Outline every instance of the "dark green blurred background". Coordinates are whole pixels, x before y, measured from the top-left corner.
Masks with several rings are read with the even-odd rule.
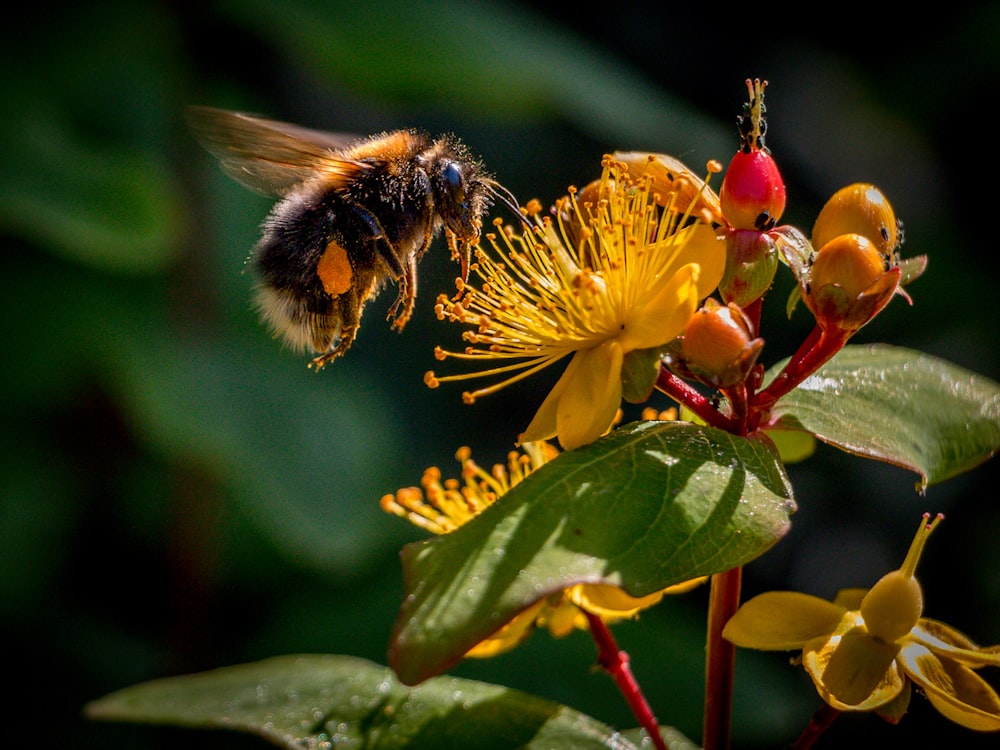
[[[181,111],[189,102],[248,110],[325,129],[365,133],[406,126],[457,132],[519,198],[550,200],[597,175],[601,153],[616,148],[675,153],[698,171],[709,157],[728,162],[747,76],[769,78],[770,144],[788,184],[787,221],[808,230],[825,196],[850,181],[874,181],[889,195],[906,226],[905,254],[929,254],[929,272],[911,287],[914,308],[900,300],[857,337],[927,350],[996,380],[1000,377],[994,224],[997,120],[989,111],[1000,90],[1000,5],[983,2],[904,19],[868,4],[839,5],[799,23],[762,7],[741,15],[629,0],[587,9],[580,3],[353,2],[237,0],[201,3],[35,3],[9,20],[0,56],[0,211],[2,330],[5,349],[0,462],[0,631],[7,646],[5,744],[79,748],[264,747],[254,738],[88,724],[79,715],[85,701],[142,680],[297,652],[347,653],[382,661],[401,590],[397,550],[421,533],[378,509],[380,495],[414,483],[431,463],[453,475],[455,448],[468,443],[484,465],[503,459],[557,372],[467,407],[458,387],[424,388],[434,345],[455,343],[458,333],[433,318],[432,301],[457,273],[438,243],[421,268],[419,310],[402,336],[382,321],[394,295],[388,290],[371,304],[350,356],[317,375],[269,338],[248,305],[253,279],[242,267],[271,202],[228,180],[182,126]],[[791,535],[746,571],[745,592],[786,586],[829,597],[841,586],[865,586],[901,562],[921,512],[942,510],[950,516],[929,545],[921,569],[929,616],[948,621],[982,643],[1000,643],[1000,518],[996,461],[917,496],[912,475],[825,449],[791,471],[800,506]],[[699,739],[705,591],[665,603],[616,632],[661,719]],[[634,724],[607,676],[592,671],[595,647],[582,632],[559,642],[542,633],[505,658],[460,665],[455,674],[509,684],[568,704],[622,728]],[[737,747],[776,747],[793,739],[819,704],[811,685],[783,654],[740,653],[734,737]],[[948,726],[920,696],[895,729],[870,716],[845,717],[829,732],[826,748],[889,738],[921,748],[942,730],[956,743],[983,748],[998,740]],[[787,356],[810,325],[804,311],[783,323],[787,278],[770,299],[767,361]]]

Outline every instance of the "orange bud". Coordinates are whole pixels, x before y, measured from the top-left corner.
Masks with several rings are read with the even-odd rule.
[[[743,379],[755,362],[763,342],[753,337],[752,325],[740,307],[733,303],[723,306],[710,297],[701,309],[692,316],[685,329],[682,341],[682,353],[686,368],[704,382],[723,387],[733,385]]]
[[[805,303],[815,316],[818,324],[827,332],[837,331],[843,337],[852,335],[882,310],[899,289],[900,267],[881,255],[875,244],[867,238],[857,234],[850,233],[836,237],[822,246],[799,280]]]
[[[817,217],[812,230],[812,242],[814,247],[821,247],[838,236],[852,233],[862,235],[871,241],[884,257],[892,257],[901,241],[899,223],[890,202],[879,189],[869,183],[856,183],[840,189],[827,201]]]
[[[855,298],[870,287],[886,270],[885,262],[876,245],[868,238],[858,234],[851,233],[838,236],[823,245],[818,252],[811,266],[810,283],[813,294],[819,293],[822,288],[830,284],[840,286],[848,300]]]

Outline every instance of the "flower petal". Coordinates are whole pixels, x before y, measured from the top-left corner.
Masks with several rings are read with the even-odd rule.
[[[830,705],[840,710],[870,710],[891,702],[902,691],[905,681],[895,660],[899,647],[893,644],[887,644],[868,635],[862,628],[858,627],[825,640],[820,638],[807,644],[803,651],[803,665],[813,680],[821,696]]]
[[[851,588],[839,590],[833,601],[836,604],[850,610],[859,610],[864,596],[868,593],[868,588]]]
[[[686,237],[683,248],[674,261],[662,273],[654,294],[647,299],[637,298],[629,313],[622,335],[622,344],[625,351],[661,346],[679,335],[700,303],[718,287],[725,265],[725,241],[709,226],[698,224],[680,231]],[[668,242],[677,243],[676,237]]]
[[[526,429],[519,438],[519,442],[523,444],[532,442],[548,440],[556,436],[557,430],[557,411],[559,402],[563,394],[577,354],[571,359],[567,368],[542,403]]]
[[[705,224],[697,224],[684,231],[692,232],[684,251],[693,253],[700,267],[700,271],[697,282],[699,299],[703,299],[710,295],[718,286],[724,273],[726,259],[726,241],[724,237],[717,234],[715,229]]]
[[[586,616],[578,606],[564,593],[557,603],[546,608],[538,618],[539,627],[546,627],[555,638],[562,638],[577,629],[586,630],[589,626]]]
[[[941,658],[921,643],[911,642],[903,646],[898,659],[908,676],[924,689],[926,696],[940,713],[952,721],[970,729],[981,731],[1000,731],[1000,697],[990,685],[971,669],[952,659]]]
[[[726,625],[723,631],[723,637],[738,646],[766,650],[792,650],[801,648],[809,640],[832,633],[848,610],[823,599],[798,592],[768,592],[759,595],[744,603]]]
[[[605,584],[579,584],[567,590],[568,597],[579,607],[608,621],[631,618],[639,612],[656,604],[661,600],[664,592],[660,591],[643,597],[632,597],[617,586]]]
[[[658,270],[662,284],[686,265],[695,264],[699,265],[698,286],[699,299],[704,299],[716,289],[722,278],[725,267],[727,251],[725,237],[718,235],[714,228],[706,224],[699,223],[685,227],[666,239],[652,243],[646,249],[647,253],[664,252],[673,256],[660,264]]]
[[[536,618],[546,605],[546,600],[542,599],[521,612],[492,635],[480,642],[466,653],[466,657],[481,658],[488,658],[508,651],[524,641],[534,631]]]
[[[636,303],[629,311],[620,337],[623,348],[627,351],[656,347],[670,342],[680,334],[698,306],[698,279],[701,268],[695,263],[690,263],[680,268],[645,304]]]
[[[595,348],[578,352],[570,363],[565,374],[565,388],[558,402],[556,417],[557,434],[560,442],[566,450],[572,450],[592,442],[609,430],[621,403],[623,350],[615,340],[606,342]]]
[[[961,632],[944,623],[927,618],[921,618],[911,632],[911,638],[919,642],[940,656],[957,660],[972,667],[991,666],[1000,666],[1000,652],[993,648],[983,649]]]

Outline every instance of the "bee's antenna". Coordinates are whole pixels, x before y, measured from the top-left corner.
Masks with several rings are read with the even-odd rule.
[[[527,220],[525,215],[517,199],[511,191],[496,181],[490,180],[487,184],[490,193],[497,201],[501,203],[514,213],[525,227],[530,230],[533,228]]]

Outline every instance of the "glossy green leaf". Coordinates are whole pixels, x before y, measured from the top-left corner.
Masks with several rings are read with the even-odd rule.
[[[403,748],[408,750],[460,748],[550,750],[598,749],[633,750],[638,747],[602,722],[553,702],[501,686],[442,676],[410,689],[400,684],[387,668],[359,658],[334,655],[291,655],[190,675],[162,679],[129,687],[92,702],[85,710],[89,718],[98,720],[165,725],[198,729],[221,729],[254,734],[280,747],[296,750],[336,746],[380,750]],[[673,731],[671,748],[692,747],[683,737]]]
[[[992,457],[1000,447],[1000,383],[938,358],[916,351],[884,345],[846,346],[837,356],[777,403],[772,411],[776,426],[807,431],[828,443],[855,454],[891,463],[918,472],[924,485],[937,483],[970,469]],[[772,377],[785,364],[780,362],[771,372]]]
[[[638,597],[693,578],[729,569],[759,556],[786,533],[795,507],[790,486],[776,449],[767,438],[741,438],[709,427],[677,422],[645,422],[624,426],[594,444],[562,455],[533,473],[482,514],[453,533],[408,546],[403,551],[406,597],[397,621],[390,652],[390,662],[403,681],[411,684],[448,669],[471,647],[511,620],[518,612],[543,597],[578,583],[604,583],[618,586]]]
[[[633,350],[625,354],[622,370],[622,398],[629,403],[641,404],[648,400],[652,392],[659,373],[663,350],[662,346],[647,349]]]

